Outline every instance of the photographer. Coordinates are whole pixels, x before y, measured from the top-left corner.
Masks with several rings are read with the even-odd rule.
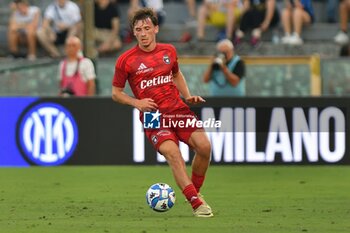
[[[70,96],[91,96],[95,95],[96,86],[95,81],[96,76],[94,66],[91,60],[87,58],[81,56],[81,42],[79,38],[74,36],[70,36],[72,37],[68,37],[65,43],[65,48],[66,58],[60,62],[59,67],[60,91],[60,95],[65,97]]]
[[[233,45],[231,41],[227,39],[223,39],[217,43],[217,54],[213,57],[212,62],[204,74],[203,81],[210,84],[210,94],[213,96],[245,96],[245,82],[244,78],[245,72],[245,65],[243,60],[241,60],[239,56],[235,54]]]

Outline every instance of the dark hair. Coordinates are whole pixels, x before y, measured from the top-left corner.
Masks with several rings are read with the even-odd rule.
[[[144,20],[148,18],[151,20],[153,25],[156,26],[158,25],[158,19],[153,9],[149,8],[141,8],[141,9],[136,11],[132,19],[131,18],[130,26],[133,31],[133,29],[137,21]]]

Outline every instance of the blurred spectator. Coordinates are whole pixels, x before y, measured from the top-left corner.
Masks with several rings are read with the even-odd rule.
[[[282,39],[282,43],[285,44],[295,45],[299,45],[303,44],[303,39],[301,38],[301,34],[303,25],[311,24],[314,20],[314,12],[311,0],[286,0],[286,7],[282,11],[282,22],[285,35]],[[293,33],[291,32],[293,27]]]
[[[194,0],[186,0],[188,10],[190,18],[189,20],[191,21],[195,21],[196,19],[196,1]]]
[[[60,91],[60,96],[93,96],[96,91],[96,87],[95,80],[96,76],[94,66],[91,60],[82,56],[81,53],[81,42],[79,38],[75,36],[71,36],[67,38],[65,44],[65,48],[66,58],[60,62],[59,67]]]
[[[338,44],[343,45],[349,42],[348,29],[348,20],[350,9],[350,0],[341,0],[340,4],[339,5],[339,16],[340,26],[340,30],[336,36],[334,37],[334,41]]]
[[[231,41],[227,39],[223,39],[217,43],[217,53],[212,59],[212,61],[205,73],[203,77],[203,81],[210,84],[210,91],[211,95],[216,96],[245,96],[245,81],[244,77],[245,73],[245,64],[235,52],[234,47]]]
[[[205,27],[207,23],[212,25],[218,28],[225,29],[225,38],[231,39],[233,34],[235,22],[239,17],[240,12],[238,6],[239,0],[204,0],[204,1],[199,8],[198,13],[198,19],[197,36],[198,40],[203,40],[205,36]],[[223,39],[222,37],[218,39]]]
[[[337,7],[339,3],[339,0],[327,0],[327,19],[328,23],[335,23],[336,21],[337,11]]]
[[[98,44],[97,49],[99,53],[103,53],[112,52],[120,49],[122,45],[119,34],[120,24],[119,12],[116,3],[112,4],[109,0],[95,0],[95,11],[94,9],[95,15],[95,39]]]
[[[163,0],[130,0],[130,7],[128,11],[128,14],[129,18],[132,18],[134,13],[135,12],[142,7],[145,7],[153,9],[157,14],[159,27],[160,26],[164,23],[166,15],[164,8]]]
[[[45,11],[42,27],[38,30],[37,35],[39,40],[42,45],[48,52],[51,57],[56,58],[61,56],[61,55],[56,45],[60,45],[65,43],[66,38],[70,36],[81,36],[81,15],[80,10],[77,4],[69,0],[56,0],[48,6]]]
[[[254,46],[258,44],[261,38],[263,32],[267,31],[270,28],[276,26],[279,22],[279,16],[278,11],[276,7],[276,0],[244,0],[243,5],[244,12],[241,18],[240,25],[240,29],[236,31],[235,37],[235,44],[239,44],[247,32],[251,29],[251,44]]]
[[[197,17],[196,10],[196,1],[194,0],[186,0],[189,17],[190,18],[184,19],[186,21],[184,21],[187,26],[197,26],[197,22],[196,15]],[[185,32],[181,35],[180,42],[188,42],[192,39],[192,35],[189,29],[187,28]]]
[[[10,17],[9,23],[8,34],[9,49],[11,54],[15,58],[25,56],[30,60],[36,60],[36,46],[37,48],[36,39],[36,33],[40,20],[41,15],[39,7],[34,6],[30,6],[28,0],[15,0],[13,5],[14,9]],[[28,47],[28,54],[26,55],[19,53],[19,44],[26,44]]]

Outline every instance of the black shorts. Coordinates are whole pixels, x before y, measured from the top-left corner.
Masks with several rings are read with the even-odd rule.
[[[55,45],[60,45],[65,44],[66,39],[68,34],[68,30],[64,30],[66,31],[58,32],[57,31],[56,38]]]

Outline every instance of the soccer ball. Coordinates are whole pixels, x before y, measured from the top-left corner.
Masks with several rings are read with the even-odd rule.
[[[175,203],[176,198],[175,197],[175,193],[173,189],[167,184],[163,183],[158,183],[151,185],[151,187],[147,190],[146,195],[146,200],[148,205],[155,211],[159,212],[163,212],[167,211],[173,207]]]

